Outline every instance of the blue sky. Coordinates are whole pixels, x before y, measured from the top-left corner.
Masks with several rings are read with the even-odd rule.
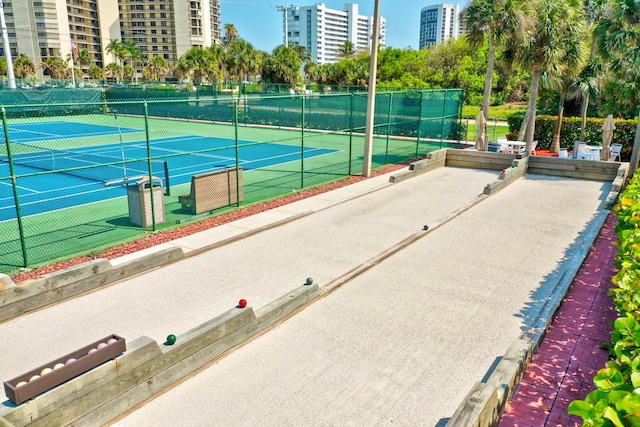
[[[374,0],[346,1],[342,0],[338,1],[333,0],[300,2],[279,2],[275,0],[221,0],[221,12],[223,25],[228,23],[234,25],[242,38],[250,42],[257,49],[270,52],[277,46],[283,43],[283,34],[282,13],[277,10],[276,5],[285,5],[308,6],[317,3],[324,3],[328,8],[342,10],[347,3],[357,3],[359,7],[359,14],[367,16],[373,16]],[[381,15],[387,19],[387,34],[386,41],[387,45],[399,48],[409,47],[417,49],[419,40],[419,13],[422,8],[429,5],[441,3],[459,4],[461,8],[469,2],[465,0],[445,1],[385,0],[380,0]]]

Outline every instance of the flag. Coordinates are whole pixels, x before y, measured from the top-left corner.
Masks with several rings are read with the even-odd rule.
[[[72,39],[71,43],[71,47],[74,61],[78,59],[79,55],[77,47],[74,41]]]

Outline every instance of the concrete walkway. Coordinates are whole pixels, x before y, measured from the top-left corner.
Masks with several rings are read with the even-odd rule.
[[[479,197],[484,185],[497,177],[493,171],[445,168],[390,186],[386,175],[166,244],[192,251],[290,217],[298,219],[117,284],[1,324],[0,340],[15,351],[0,353],[0,378],[9,378],[113,332],[130,340],[144,334],[162,343],[168,333],[181,333],[234,306],[241,297],[258,308],[300,285],[310,276],[323,287],[419,232],[424,225],[441,223],[455,212],[462,212],[454,220],[439,226],[267,334],[255,340],[121,420],[119,425],[223,425],[436,425],[445,422],[474,383],[482,379],[509,346],[534,319],[539,308],[552,295],[563,265],[579,247],[582,237],[593,232],[601,204],[611,186],[607,183],[535,176],[529,176],[490,198]]]

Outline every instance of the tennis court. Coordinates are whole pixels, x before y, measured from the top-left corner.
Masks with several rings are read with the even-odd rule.
[[[52,140],[73,137],[92,137],[122,133],[140,132],[140,129],[122,128],[118,129],[118,127],[58,120],[60,121],[42,122],[26,122],[9,124],[8,128],[11,142],[18,143],[27,143],[35,141]],[[3,141],[6,136],[3,128]]]
[[[210,215],[216,215],[235,209],[235,203],[194,215],[181,204],[179,196],[190,192],[192,175],[242,166],[242,205],[252,204],[362,173],[364,162],[366,95],[353,94],[215,99],[181,99],[113,100],[109,93],[86,94],[82,91],[72,96],[78,102],[5,104],[6,114],[2,127],[8,129],[10,144],[0,143],[0,273],[82,254],[98,255],[102,249],[130,241]],[[444,146],[457,144],[459,114],[463,92],[459,90],[430,90],[426,91],[407,91],[379,94],[376,104],[375,126],[371,157],[372,169],[409,160]],[[153,176],[162,180],[165,194],[157,203],[162,203],[164,218],[144,228],[133,223],[126,183],[137,183],[142,175],[148,177],[150,169]],[[68,101],[69,91],[60,91],[59,95]],[[8,161],[9,149],[14,169],[12,175]]]
[[[60,150],[52,149],[45,145],[25,144],[21,141],[50,140],[80,136],[108,135],[119,132],[116,127],[70,122],[26,123],[10,127],[9,133],[16,152],[12,157],[16,168],[16,175],[22,175],[18,189],[22,215],[28,216],[109,199],[127,196],[124,185],[149,174],[149,164],[146,159],[148,146],[145,140]],[[305,159],[332,153],[336,150],[271,143],[260,143],[242,140],[235,147],[235,140],[196,135],[153,139],[149,142],[154,160],[150,163],[153,175],[162,178],[165,186],[169,183],[173,186],[190,182],[192,175],[235,167],[237,163],[245,172],[300,160],[303,154]],[[12,219],[16,216],[13,190],[9,182],[0,182],[0,221]],[[0,176],[10,176],[8,156],[0,156]],[[132,128],[119,128],[122,133],[141,132]]]

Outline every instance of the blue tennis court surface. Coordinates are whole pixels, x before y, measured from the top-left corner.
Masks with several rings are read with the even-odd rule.
[[[147,146],[145,140],[123,144],[113,144],[58,151],[53,150],[40,153],[26,153],[13,156],[17,176],[50,170],[53,161],[56,169],[82,168],[95,164],[95,168],[33,176],[18,179],[18,190],[22,215],[27,216],[82,205],[126,195],[126,188],[122,186],[105,186],[105,182],[148,175],[147,161],[131,159],[144,159],[147,155]],[[236,166],[236,148],[240,165],[246,171],[273,166],[299,160],[302,156],[302,147],[273,143],[258,143],[240,140],[237,148],[234,140],[200,136],[181,137],[156,139],[151,142],[153,176],[164,176],[164,160],[168,165],[171,186],[188,183],[192,175]],[[10,180],[1,180],[0,185],[0,221],[15,218],[14,198]],[[304,147],[304,158],[310,158],[335,152],[337,150]],[[0,177],[10,176],[7,158],[0,156]],[[75,176],[77,173],[86,177]]]
[[[84,137],[92,137],[106,135],[111,135],[121,133],[141,132],[141,129],[121,128],[119,130],[117,126],[110,126],[64,121],[52,121],[50,122],[16,123],[8,125],[10,140],[13,142],[24,143],[65,138]],[[3,128],[3,142],[6,137]]]

